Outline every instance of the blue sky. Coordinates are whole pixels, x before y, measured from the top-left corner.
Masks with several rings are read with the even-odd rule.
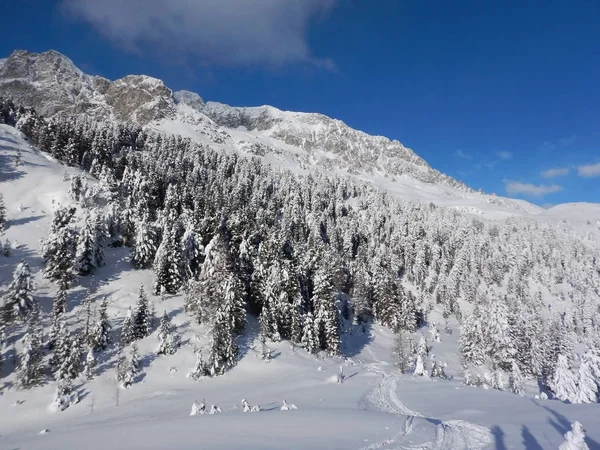
[[[270,104],[282,109],[320,112],[342,120],[354,128],[400,140],[441,171],[462,180],[474,188],[544,204],[578,201],[600,202],[600,3],[596,0],[483,1],[479,0],[408,0],[372,2],[364,0],[264,0],[13,0],[10,8],[4,7],[0,16],[0,55],[8,55],[15,47],[41,51],[53,48],[64,53],[86,71],[113,79],[131,73],[143,73],[162,78],[170,88],[197,91],[203,98],[238,105]]]

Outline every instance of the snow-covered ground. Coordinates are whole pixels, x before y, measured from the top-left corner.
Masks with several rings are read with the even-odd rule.
[[[0,449],[10,449],[232,449],[242,447],[249,450],[276,449],[557,449],[574,420],[580,421],[586,430],[588,447],[600,449],[600,404],[569,405],[555,400],[536,399],[537,387],[531,383],[523,397],[500,391],[464,386],[460,377],[460,363],[457,357],[458,324],[451,322],[452,335],[441,332],[441,342],[433,342],[432,352],[438,361],[448,361],[447,374],[454,379],[443,380],[401,375],[392,362],[392,333],[376,325],[365,333],[343,334],[343,358],[318,359],[302,350],[293,351],[287,342],[272,344],[273,361],[263,362],[257,338],[257,324],[251,322],[240,342],[242,361],[224,376],[195,382],[185,376],[195,366],[194,348],[206,339],[206,330],[192,323],[183,310],[183,297],[174,295],[161,302],[157,296],[151,299],[158,315],[167,310],[183,338],[183,346],[174,356],[154,356],[158,340],[154,334],[140,342],[143,372],[130,389],[116,388],[113,347],[100,359],[97,377],[89,382],[78,381],[81,402],[59,413],[49,408],[56,386],[54,381],[26,392],[14,388],[14,372],[2,380],[0,400]],[[35,294],[47,316],[51,306],[53,287],[41,276],[40,241],[47,234],[54,202],[65,202],[68,182],[64,181],[64,172],[75,173],[29,145],[17,130],[0,124],[0,191],[4,194],[9,222],[2,239],[11,240],[13,247],[11,257],[0,256],[0,284],[4,289],[21,258],[28,261],[36,280]],[[117,328],[128,307],[135,303],[140,284],[151,293],[152,273],[132,270],[125,249],[107,249],[107,264],[92,277],[82,278],[68,296],[71,322],[83,312],[82,299],[107,297],[113,328]],[[193,403],[204,399],[207,405],[219,405],[221,414],[189,416]],[[564,215],[575,216],[577,226],[595,228],[587,214],[598,206],[594,204],[576,216],[569,206]],[[261,412],[243,413],[242,398],[261,408]],[[542,213],[550,220],[562,221],[560,207]],[[23,165],[13,170],[13,161],[19,148],[23,154]],[[283,400],[298,406],[298,410],[280,411]],[[13,372],[10,357],[4,363],[3,373]],[[341,366],[344,374],[343,383],[337,383]]]

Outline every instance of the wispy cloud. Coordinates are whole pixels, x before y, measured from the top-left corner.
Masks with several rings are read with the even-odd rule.
[[[545,170],[541,172],[542,177],[546,178],[550,178],[562,176],[567,176],[570,172],[570,167],[563,167],[561,168],[554,168]]]
[[[311,23],[328,16],[337,0],[304,0],[300,1],[278,0],[249,1],[245,0],[61,0],[61,9],[74,18],[88,23],[104,36],[125,50],[141,52],[149,48],[178,58],[187,57],[203,64],[232,66],[257,65],[281,66],[292,63],[304,63],[327,69],[335,68],[334,62],[326,58],[317,58],[312,54],[308,41],[308,30]]]
[[[551,185],[543,185],[545,184],[538,185],[527,183],[520,182],[516,181],[505,180],[505,188],[508,195],[516,195],[521,194],[534,197],[542,197],[545,195],[563,190],[561,186],[555,184]]]
[[[460,159],[470,159],[470,156],[461,150],[459,149],[457,149],[454,154],[454,156]]]
[[[595,177],[600,176],[600,163],[596,163],[594,164],[590,164],[578,166],[577,169],[579,176],[584,177]]]
[[[559,147],[567,147],[575,143],[577,139],[576,135],[573,135],[558,139],[555,141],[547,140],[542,143],[540,147],[543,151],[550,151],[554,150]]]
[[[507,160],[512,158],[513,157],[513,153],[508,151],[499,151],[495,154],[502,160]]]
[[[576,136],[574,135],[571,136],[559,139],[559,143],[564,146],[568,146],[573,144],[576,140]]]

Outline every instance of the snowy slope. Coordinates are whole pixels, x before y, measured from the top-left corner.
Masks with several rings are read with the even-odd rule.
[[[441,333],[441,342],[434,342],[432,352],[438,360],[448,361],[447,375],[456,377],[451,382],[401,376],[391,362],[392,334],[375,325],[369,334],[344,334],[343,348],[347,358],[318,360],[302,350],[292,351],[287,342],[273,345],[273,362],[262,362],[256,340],[257,324],[252,322],[240,342],[243,360],[224,376],[195,382],[185,376],[195,363],[194,348],[206,340],[206,329],[192,324],[182,309],[182,296],[171,296],[163,303],[152,297],[159,315],[165,309],[183,334],[184,346],[173,356],[154,357],[157,336],[150,336],[139,343],[143,362],[142,380],[126,390],[116,388],[113,347],[100,363],[98,376],[90,382],[77,381],[82,401],[61,413],[49,410],[55,388],[54,381],[30,391],[15,390],[13,373],[4,380],[0,397],[0,449],[155,449],[174,448],[249,449],[412,449],[557,448],[571,421],[580,420],[587,429],[589,448],[600,448],[600,404],[570,405],[555,401],[534,399],[537,387],[529,384],[526,397],[461,385],[460,362],[456,360],[458,332],[456,322],[452,322],[452,335]],[[20,244],[8,258],[0,257],[0,277],[4,286],[17,263],[24,257],[36,275],[36,295],[46,313],[50,308],[52,289],[40,275],[39,240],[47,234],[54,202],[66,202],[67,182],[63,181],[65,171],[74,173],[38,150],[34,150],[17,130],[0,124],[0,189],[5,197],[9,221],[5,237]],[[69,315],[73,319],[82,313],[81,300],[85,297],[109,299],[109,314],[116,329],[127,307],[134,304],[140,284],[150,290],[151,272],[130,270],[125,249],[107,249],[107,264],[69,294]],[[188,416],[193,400],[201,400],[221,406],[223,413],[215,416]],[[262,407],[261,413],[243,413],[240,408],[242,397]],[[283,399],[298,406],[298,411],[279,411]],[[340,365],[344,368],[345,381],[341,384],[335,382]],[[24,163],[15,169],[13,162],[20,148]],[[11,361],[5,361],[5,370],[12,373]]]

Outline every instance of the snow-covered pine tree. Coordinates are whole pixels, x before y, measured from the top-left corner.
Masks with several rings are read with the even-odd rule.
[[[217,312],[214,324],[211,333],[212,336],[208,363],[211,376],[223,375],[227,369],[231,368],[237,363],[238,353],[238,348],[235,341],[235,336],[230,316],[225,308],[221,308]]]
[[[21,389],[27,389],[39,385],[43,380],[44,369],[43,364],[44,355],[43,350],[42,337],[43,329],[41,323],[41,311],[38,302],[34,303],[28,318],[27,330],[24,339],[23,353],[20,358],[19,365],[17,371],[17,386]]]
[[[53,220],[48,237],[42,244],[42,254],[45,264],[44,274],[49,279],[58,283],[66,290],[70,287],[70,285],[74,278],[77,243],[77,235],[71,224],[71,222],[76,212],[75,208],[58,207],[54,212]]]
[[[434,360],[432,365],[431,374],[430,376],[433,378],[438,378],[445,379],[447,378],[444,369],[444,365],[438,361]]]
[[[515,360],[512,363],[512,368],[511,373],[509,379],[509,390],[515,394],[523,396],[525,393],[524,384],[524,380],[518,365]]]
[[[94,354],[93,348],[90,348],[86,356],[83,373],[86,380],[90,380],[94,378],[95,374],[96,367],[97,361]]]
[[[165,310],[160,322],[158,332],[159,345],[156,353],[159,354],[171,355],[175,354],[179,346],[179,336],[176,334],[170,318]]]
[[[106,298],[104,298],[100,306],[97,321],[93,328],[92,333],[91,344],[94,351],[101,351],[105,349],[110,342],[110,335],[111,325],[107,313],[107,308],[108,304]]]
[[[6,208],[4,200],[4,197],[2,193],[0,193],[0,231],[3,231],[6,223]]]
[[[575,376],[571,369],[567,356],[559,354],[557,359],[557,363],[550,387],[558,400],[573,402],[576,400],[578,393]]]
[[[304,347],[307,352],[312,353],[316,351],[319,347],[319,340],[314,318],[313,313],[309,311],[306,316],[304,322],[303,330],[302,343]]]
[[[52,356],[50,360],[50,366],[56,380],[67,378],[62,372],[70,355],[71,347],[71,340],[65,323],[64,316],[60,315],[58,320],[57,329],[52,347]]]
[[[86,212],[82,227],[78,235],[76,253],[76,262],[75,264],[78,274],[84,276],[91,274],[96,269],[96,246],[97,248],[96,237],[95,224],[89,212]]]
[[[193,278],[196,274],[199,268],[203,252],[203,247],[201,243],[201,239],[195,231],[193,222],[190,220],[185,228],[185,230],[181,242],[181,256],[182,260],[181,262],[184,274],[184,278],[187,279]]]
[[[589,358],[584,357],[580,363],[578,374],[577,386],[578,390],[574,403],[595,403],[598,399],[598,382],[594,376],[594,370],[592,365],[593,361]]]
[[[426,357],[428,352],[427,345],[426,341],[424,336],[421,336],[419,343],[416,349],[416,354],[414,374],[420,376],[427,375],[427,369],[425,363]]]
[[[485,359],[484,350],[484,343],[483,332],[481,328],[480,318],[477,307],[472,314],[466,316],[462,324],[460,337],[459,340],[459,347],[462,358],[468,363],[477,366],[482,365]]]
[[[150,268],[155,260],[157,249],[157,233],[150,219],[149,212],[146,210],[141,218],[137,219],[135,225],[135,237],[133,247],[131,253],[131,262],[134,267],[138,269],[145,269]]]
[[[126,315],[122,325],[120,339],[120,344],[123,348],[127,347],[131,343],[137,339],[136,334],[134,326],[133,315],[131,307],[129,307]]]
[[[163,290],[171,294],[177,293],[181,286],[183,281],[181,250],[178,238],[179,221],[174,217],[170,217],[166,223],[163,232],[162,241],[156,253],[154,264],[155,281],[154,288],[155,295],[159,295]]]
[[[232,367],[237,363],[238,353],[238,348],[236,342],[236,338],[243,330],[246,322],[245,311],[240,289],[240,284],[236,277],[232,274],[226,274],[221,290],[223,297],[223,303],[216,312],[215,321],[211,332],[212,336],[209,359],[209,366],[212,375],[220,375],[224,374],[226,370]]]
[[[502,372],[502,370],[497,367],[496,367],[493,372],[492,377],[492,387],[495,389],[499,390],[504,391],[506,387],[504,376]]]
[[[202,353],[198,350],[196,350],[196,360],[194,368],[191,372],[187,374],[187,377],[199,381],[202,377],[210,375],[210,370],[207,365],[203,360]]]
[[[13,274],[13,281],[9,284],[7,292],[4,295],[4,299],[2,307],[2,318],[5,324],[11,324],[15,319],[26,320],[28,315],[34,306],[35,301],[31,294],[33,287],[29,266],[23,259],[17,266]]]
[[[120,351],[117,359],[116,372],[116,382],[125,388],[130,387],[133,381],[132,373],[130,363],[126,356]]]
[[[73,380],[83,371],[82,356],[82,339],[81,335],[77,335],[73,336],[69,336],[66,342],[69,346],[68,352],[66,352],[66,357],[63,361],[59,371],[60,375],[60,378]]]
[[[331,275],[328,270],[319,268],[315,274],[313,296],[311,300],[315,309],[315,324],[318,331],[319,347],[332,355],[337,355],[340,351],[340,324],[338,311],[334,301],[334,295]]]
[[[54,346],[60,331],[60,327],[63,322],[64,317],[67,307],[67,292],[63,289],[63,285],[59,285],[58,290],[53,300],[52,309],[52,323],[48,342],[48,346],[51,350]]]
[[[410,351],[406,336],[405,337],[404,332],[400,331],[401,332],[396,333],[394,338],[393,353],[394,360],[396,365],[399,369],[402,374],[407,373],[410,366],[410,359],[411,361]]]
[[[134,334],[136,339],[143,339],[151,333],[150,322],[150,312],[148,298],[142,285],[140,288],[133,321],[134,327]]]
[[[2,255],[6,257],[9,257],[11,254],[11,244],[9,240],[7,239],[6,239],[2,248]]]
[[[371,277],[365,268],[359,268],[355,276],[353,296],[354,313],[356,322],[360,324],[365,323],[372,319],[373,315],[373,294],[374,290],[371,281]]]
[[[571,430],[564,435],[566,440],[559,446],[559,450],[590,450],[585,441],[585,436],[582,424],[576,421],[571,424]]]
[[[95,245],[93,254],[95,267],[98,268],[105,265],[104,245],[109,237],[109,234],[106,217],[99,208],[93,211],[94,231],[94,237]]]
[[[141,369],[141,365],[138,346],[135,342],[132,346],[130,355],[129,364],[130,369],[131,373],[131,379],[134,380],[136,376],[140,373]]]
[[[72,381],[68,379],[62,379],[58,381],[57,388],[53,402],[52,406],[55,410],[62,411],[75,404],[79,402],[79,396],[77,392],[73,390]]]

